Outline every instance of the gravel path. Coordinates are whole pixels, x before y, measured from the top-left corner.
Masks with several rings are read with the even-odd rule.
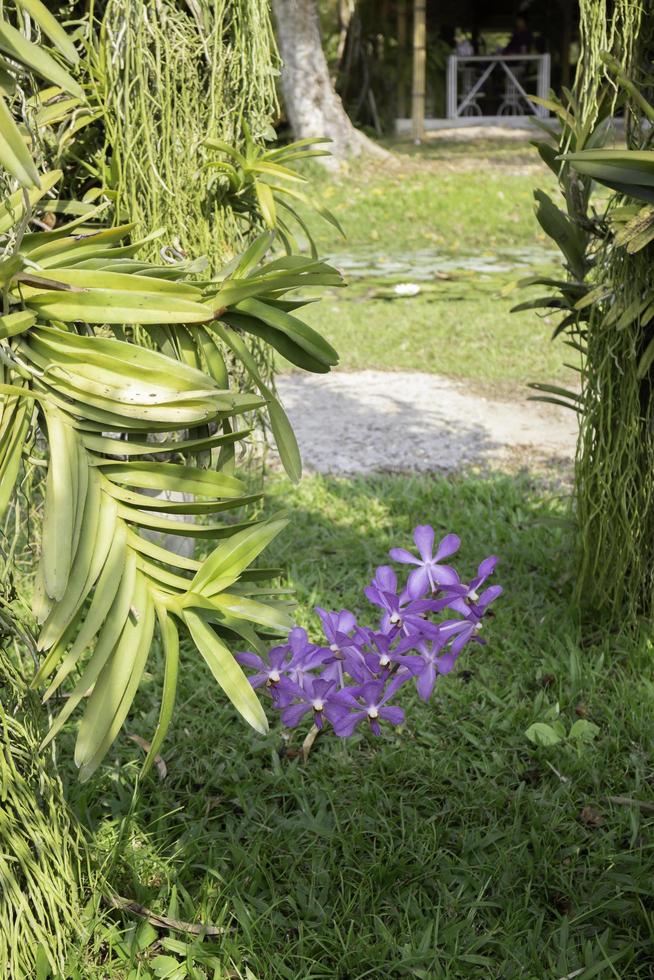
[[[469,465],[481,465],[516,459],[568,465],[575,453],[576,421],[572,412],[543,403],[525,400],[505,401],[471,392],[466,384],[426,373],[336,372],[325,375],[294,374],[278,377],[278,390],[296,432],[306,471],[350,475],[381,471],[420,471],[453,472]]]

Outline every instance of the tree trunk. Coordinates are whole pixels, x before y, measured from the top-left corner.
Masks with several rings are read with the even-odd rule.
[[[329,148],[333,159],[340,161],[352,156],[367,154],[387,158],[391,155],[354,127],[344,109],[341,100],[332,86],[322,46],[316,0],[272,0],[277,29],[277,39],[283,63],[281,84],[287,115],[295,138],[327,136],[333,141]]]

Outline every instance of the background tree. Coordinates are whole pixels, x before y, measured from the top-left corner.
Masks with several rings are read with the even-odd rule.
[[[276,24],[278,44],[283,63],[281,83],[285,106],[291,128],[296,138],[327,136],[332,140],[332,155],[337,161],[367,153],[382,158],[390,156],[387,152],[354,127],[333,87],[322,45],[318,11],[315,0],[272,0]]]

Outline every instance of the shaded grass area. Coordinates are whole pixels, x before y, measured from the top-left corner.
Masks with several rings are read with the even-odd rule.
[[[336,265],[343,264],[350,288],[331,292],[323,302],[308,308],[303,316],[338,349],[342,369],[419,370],[486,383],[511,385],[566,378],[563,345],[549,343],[554,323],[531,312],[511,315],[510,307],[536,293],[502,294],[507,284],[531,274],[556,270],[545,250],[551,244],[539,228],[533,212],[533,189],[541,186],[556,198],[558,194],[554,178],[526,141],[431,142],[415,150],[410,143],[393,142],[396,158],[391,166],[352,163],[345,174],[332,178],[312,170],[312,191],[341,221],[348,240],[339,240],[331,226],[308,216],[321,254],[329,254]],[[352,261],[373,252],[381,259],[396,259],[406,264],[402,275],[387,283],[386,298],[378,298],[384,283],[371,276],[353,279],[347,272]],[[514,252],[515,270],[486,274],[468,268],[475,258],[487,261],[508,247]],[[420,265],[427,251],[447,264],[450,278],[421,279]],[[392,299],[392,285],[398,280],[421,284],[422,293],[412,298]]]
[[[196,654],[185,650],[175,727],[163,751],[170,771],[163,784],[148,776],[110,879],[121,894],[163,912],[225,926],[224,936],[201,944],[151,945],[157,933],[105,925],[100,952],[114,977],[187,976],[164,962],[196,964],[198,977],[360,980],[367,978],[467,978],[650,977],[654,905],[650,894],[654,862],[652,813],[606,801],[612,794],[651,800],[654,687],[643,673],[651,667],[652,647],[600,636],[593,647],[581,650],[568,606],[568,536],[563,505],[526,479],[498,475],[482,480],[472,476],[451,479],[382,477],[352,481],[307,477],[295,491],[279,481],[269,507],[287,506],[292,522],[265,559],[285,564],[299,600],[298,621],[313,628],[312,605],[353,608],[364,620],[368,613],[360,590],[391,545],[408,545],[412,526],[429,520],[440,531],[456,529],[462,535],[461,570],[472,572],[481,557],[495,551],[502,559],[498,577],[506,590],[488,632],[489,646],[467,652],[427,706],[412,698],[405,728],[376,740],[366,735],[319,741],[306,767],[294,756],[301,734],[281,756],[279,730],[263,740],[251,733],[229,708]],[[138,760],[135,746],[123,738],[96,779],[84,788],[70,782],[70,797],[90,828],[100,854],[110,851],[129,803]],[[582,714],[600,726],[599,737],[579,753],[570,747],[534,748],[523,734],[558,702],[566,727]],[[129,730],[148,736],[156,718],[153,684],[141,694]]]

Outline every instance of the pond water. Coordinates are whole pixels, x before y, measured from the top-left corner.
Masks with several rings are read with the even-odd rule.
[[[557,261],[558,252],[539,246],[515,248],[505,247],[486,252],[450,252],[435,248],[404,252],[400,256],[381,253],[373,245],[359,247],[355,250],[331,253],[329,259],[344,275],[347,280],[382,280],[386,282],[404,281],[427,282],[452,273],[489,274],[525,273],[529,270],[547,268]]]

